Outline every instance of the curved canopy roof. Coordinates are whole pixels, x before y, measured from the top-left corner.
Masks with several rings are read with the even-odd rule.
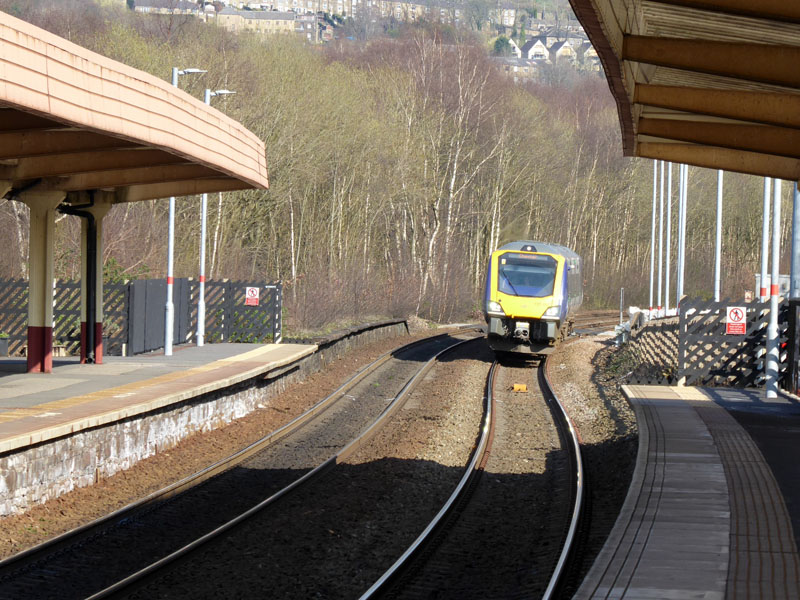
[[[625,154],[793,180],[800,178],[800,3],[787,0],[570,0],[574,10],[583,25],[601,59],[618,107]]]
[[[240,124],[162,80],[92,52],[13,17],[0,12],[0,180],[10,182],[13,191],[27,189],[79,192],[93,190],[114,191],[116,201],[134,201],[207,192],[268,187],[265,144]]]

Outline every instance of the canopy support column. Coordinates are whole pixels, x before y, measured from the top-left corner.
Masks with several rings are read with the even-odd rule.
[[[54,268],[53,254],[56,208],[65,198],[65,192],[57,191],[36,192],[32,190],[20,193],[19,199],[30,207],[29,264],[30,275],[29,286],[27,346],[27,372],[32,373],[37,372],[48,373],[52,372],[53,314],[53,290]]]

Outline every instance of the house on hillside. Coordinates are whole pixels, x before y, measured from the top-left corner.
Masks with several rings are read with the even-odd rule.
[[[550,61],[554,63],[566,60],[570,62],[575,62],[577,58],[577,54],[573,47],[566,41],[558,41],[548,47]]]
[[[493,60],[498,64],[504,73],[516,82],[534,80],[537,74],[538,65],[535,61],[511,57],[495,57]]]
[[[591,42],[586,41],[580,45],[580,46],[577,50],[578,62],[582,65],[584,69],[595,71],[600,71],[601,65],[598,55]]]
[[[497,9],[495,18],[496,22],[506,27],[514,27],[517,16],[517,10],[515,4],[503,3]]]
[[[292,12],[266,11],[240,11],[229,8],[225,8],[216,15],[216,23],[231,31],[239,32],[248,30],[264,34],[295,33],[295,24],[296,14]]]
[[[522,56],[522,52],[518,45],[517,44],[512,38],[508,38],[509,43],[511,47],[512,54],[517,58],[521,58]]]
[[[192,2],[185,0],[136,0],[134,10],[137,12],[149,14],[182,14],[198,16],[202,14],[200,7],[196,2]]]
[[[537,37],[529,40],[521,47],[521,58],[529,60],[549,60],[549,54],[547,46],[546,46],[543,38]]]

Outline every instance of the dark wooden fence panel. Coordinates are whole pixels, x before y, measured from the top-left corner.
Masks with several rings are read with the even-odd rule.
[[[74,354],[79,350],[81,329],[81,293],[80,284],[76,282],[57,282],[54,291],[53,317],[54,315],[53,338],[54,346],[63,348],[59,353]]]
[[[770,303],[745,303],[726,300],[719,302],[691,299],[684,299],[681,304],[679,361],[679,377],[688,385],[721,385],[735,387],[751,387],[762,385],[764,381],[764,357],[766,348],[766,335],[770,311]],[[747,314],[746,334],[742,335],[726,335],[727,306],[744,306]],[[779,329],[780,343],[785,342],[788,320],[787,306],[784,302],[779,309]],[[781,373],[785,372],[785,353],[781,352]]]
[[[223,281],[208,281],[206,285],[206,342],[264,342],[281,340],[282,285],[278,282],[272,284]],[[166,285],[165,280],[138,280],[128,283],[104,285],[103,332],[105,354],[139,353],[163,348],[165,319]],[[9,350],[11,354],[19,353],[27,343],[28,281],[0,279],[0,331],[9,334]],[[80,341],[80,284],[76,282],[56,282],[54,289],[54,344],[64,347],[67,353],[78,354]],[[175,279],[173,298],[175,319],[173,336],[174,344],[194,342],[197,320],[198,283],[189,278]],[[244,305],[246,287],[257,287],[260,291],[259,306]]]
[[[678,333],[679,323],[677,318],[670,318],[647,322],[633,334],[629,343],[629,349],[637,365],[627,378],[630,383],[654,385],[673,385],[677,383],[678,371]]]
[[[14,354],[19,352],[23,346],[27,344],[28,296],[28,281],[21,279],[2,279],[0,283],[0,332],[9,335],[9,353]]]
[[[279,282],[267,284],[255,282],[235,281],[206,282],[205,296],[206,306],[206,339],[209,343],[224,342],[264,343],[281,339],[282,286]],[[246,305],[246,291],[248,287],[257,288],[259,292],[258,305]]]
[[[103,330],[104,354],[113,355],[123,355],[123,345],[128,343],[129,326],[128,328],[129,285],[122,283],[104,284],[103,295],[104,304],[103,311]]]

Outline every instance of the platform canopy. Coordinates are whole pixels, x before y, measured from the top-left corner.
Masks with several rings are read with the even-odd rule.
[[[800,3],[790,0],[570,0],[576,15],[583,25],[602,62],[619,111],[624,154],[792,180],[800,180]]]
[[[92,191],[110,192],[114,202],[126,202],[210,192],[268,187],[265,144],[239,123],[162,80],[92,52],[6,14],[0,12],[0,180],[6,184],[0,194],[10,198],[25,190],[66,192],[67,201],[77,193]]]

